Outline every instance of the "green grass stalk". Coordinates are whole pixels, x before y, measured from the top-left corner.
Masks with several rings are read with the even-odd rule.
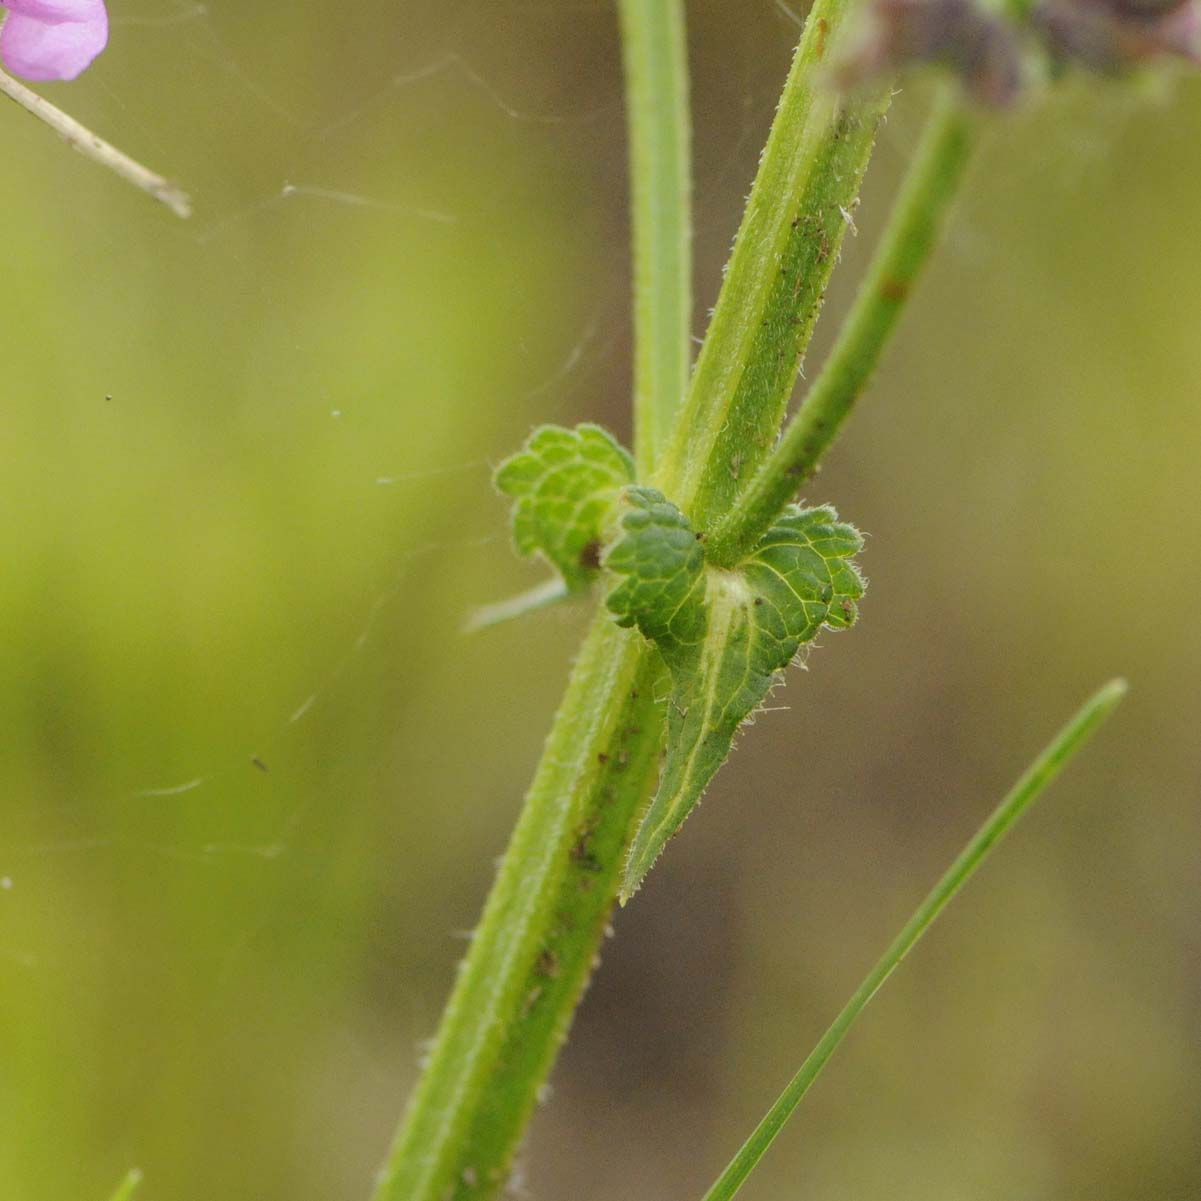
[[[1062,770],[1124,697],[1128,686],[1120,679],[1103,686],[1072,718],[1022,776],[933,888],[870,972],[741,1149],[705,1195],[703,1201],[731,1201],[767,1151],[861,1013],[915,945],[1005,835]]]

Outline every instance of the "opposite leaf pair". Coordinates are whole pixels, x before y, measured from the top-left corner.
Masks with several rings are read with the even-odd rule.
[[[674,504],[653,488],[634,485],[630,456],[599,426],[581,426],[575,431],[543,426],[497,473],[497,487],[514,498],[514,537],[521,554],[542,553],[560,572],[571,591],[586,589],[603,569],[617,580],[606,601],[619,624],[636,628],[657,647],[671,675],[665,764],[656,796],[634,835],[621,892],[623,902],[637,889],[667,840],[676,832],[730,752],[735,734],[780,680],[780,673],[822,628],[841,629],[853,624],[865,584],[851,560],[862,547],[862,537],[828,508],[787,508],[749,556],[733,570],[707,564],[703,538]]]

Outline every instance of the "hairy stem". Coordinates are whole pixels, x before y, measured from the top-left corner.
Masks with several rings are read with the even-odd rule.
[[[689,97],[684,7],[682,0],[619,0],[626,77],[632,201],[635,369],[634,392],[635,458],[643,479],[651,472],[686,393],[691,357],[691,163]]]
[[[86,157],[115,173],[127,182],[165,205],[182,219],[191,215],[191,202],[186,194],[164,177],[152,171],[119,150],[7,73],[0,71],[0,91],[51,128],[71,146]]]
[[[877,251],[828,360],[782,438],[729,513],[709,533],[706,551],[715,564],[737,564],[755,545],[818,464],[869,381],[918,276],[935,247],[950,204],[957,193],[974,143],[975,118],[963,105],[956,91],[949,90],[938,99]]]
[[[735,1195],[783,1127],[860,1014],[923,935],[1012,826],[1049,785],[1126,694],[1126,682],[1116,679],[1095,693],[1030,766],[944,874],[870,972],[743,1147],[708,1192],[702,1201],[727,1201]]]
[[[376,1190],[375,1201],[484,1201],[504,1183],[513,1155],[592,968],[612,904],[635,816],[655,786],[665,715],[654,699],[662,662],[643,640],[598,614],[576,666],[526,802],[448,1006],[435,1044]],[[650,472],[685,393],[690,362],[691,279],[690,140],[684,10],[681,0],[620,0],[629,108],[635,279],[635,432],[637,461],[642,472]],[[549,589],[523,599],[527,607],[553,598]],[[484,615],[483,621],[510,615],[511,607]]]
[[[618,629],[607,615],[599,614],[583,646],[519,820],[445,1012],[433,1049],[374,1195],[376,1201],[438,1201],[488,1198],[504,1183],[514,1151],[586,982],[614,897],[632,820],[654,786],[663,722],[662,706],[654,704],[655,681],[662,668],[656,656],[636,634]]]
[[[501,1184],[581,992],[603,934],[635,816],[655,786],[665,713],[653,700],[663,661],[642,639],[599,615],[583,648],[514,834],[443,1018],[432,1052],[375,1193],[375,1201],[485,1201]],[[737,462],[756,468],[776,434],[845,229],[888,94],[887,88],[847,103],[821,88],[815,77],[850,0],[817,0],[797,54],[693,385],[676,418],[660,477],[700,511],[721,516],[739,489]],[[644,465],[656,459],[659,435],[678,406],[687,359],[686,217],[687,173],[683,29],[679,7],[664,0],[628,0],[621,7],[630,77],[639,297],[639,459]]]
[[[879,85],[855,96],[839,97],[822,77],[824,61],[844,22],[850,0],[816,0],[808,18],[775,118],[684,408],[680,412],[655,481],[702,530],[727,511],[746,480],[765,458],[778,433],[845,231],[849,226],[878,123],[889,102],[889,86]]]

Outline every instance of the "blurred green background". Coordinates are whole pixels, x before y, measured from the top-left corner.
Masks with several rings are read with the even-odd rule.
[[[7,302],[0,409],[0,729],[0,1196],[6,1201],[102,1201],[130,1164],[146,1170],[145,1201],[355,1201],[366,1196],[519,804],[586,617],[559,611],[469,639],[458,632],[465,612],[539,578],[511,555],[488,470],[540,420],[600,420],[628,435],[629,349],[625,150],[615,18],[609,4],[365,0],[355,5],[112,0],[113,46],[81,82],[45,89],[57,102],[194,191],[198,215],[184,225],[67,150],[10,104],[1,110]],[[862,626],[825,644],[754,730],[615,932],[523,1157],[517,1196],[594,1201],[697,1197],[954,850],[1046,737],[1096,683],[1125,672],[1134,688],[1121,714],[881,996],[745,1194],[759,1201],[1189,1201],[1201,1196],[1201,622],[1201,153],[1201,82],[1148,88],[1072,84],[1052,102],[996,123],[943,249],[871,394],[807,499],[831,502],[870,534]],[[700,333],[797,30],[773,0],[692,3]],[[924,107],[919,87],[902,94],[887,125],[814,359],[877,232]]]

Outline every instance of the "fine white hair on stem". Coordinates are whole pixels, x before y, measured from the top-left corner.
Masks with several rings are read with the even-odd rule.
[[[134,160],[94,133],[82,124],[5,72],[0,71],[0,91],[55,131],[73,148],[94,162],[114,172],[126,181],[165,205],[182,219],[191,216],[190,197],[170,181]]]

